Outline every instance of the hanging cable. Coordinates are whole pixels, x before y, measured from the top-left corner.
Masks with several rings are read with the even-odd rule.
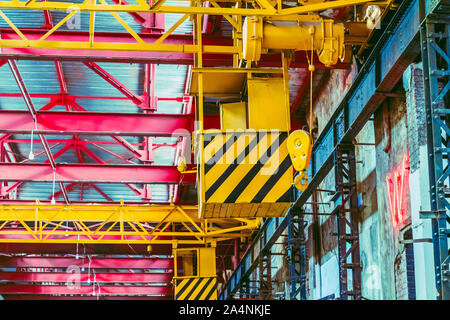
[[[89,285],[91,282],[90,277],[90,273],[91,259],[89,253],[87,256],[89,260],[88,269],[88,281],[87,281]]]
[[[56,203],[55,198],[55,187],[56,175],[56,171],[54,167],[53,172],[53,178],[52,193],[52,197],[51,204],[55,204]]]
[[[95,271],[93,271],[94,275],[93,286],[93,291],[92,295],[95,296],[96,292],[95,290],[96,282],[96,278]]]
[[[79,257],[79,244],[80,236],[79,232],[77,237],[76,252],[76,258],[78,261]],[[76,228],[78,229],[77,226]],[[76,224],[75,225],[76,227]]]
[[[31,132],[30,148],[30,152],[28,158],[30,160],[34,160],[35,157],[33,151],[33,145],[34,131],[39,129],[37,127],[37,122],[36,120],[34,121],[35,127]]]
[[[101,290],[101,288],[100,283],[97,283],[98,289],[97,295],[97,299],[98,301],[100,296]]]
[[[309,101],[310,99],[309,118],[309,132],[312,140],[313,138],[312,132],[313,124],[313,97],[312,99],[313,91],[313,74],[315,70],[314,61],[314,28],[312,25],[309,30],[309,32],[311,36],[311,57],[310,59],[306,51],[306,55],[308,62],[308,69],[310,72],[310,94]]]

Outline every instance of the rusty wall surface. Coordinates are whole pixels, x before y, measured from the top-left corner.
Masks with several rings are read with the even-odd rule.
[[[410,288],[414,285],[414,263],[412,247],[408,247],[401,242],[406,233],[411,234],[411,203],[408,190],[406,196],[405,218],[398,226],[394,226],[388,196],[386,177],[400,167],[406,154],[411,154],[411,171],[414,172],[421,164],[417,161],[418,147],[423,148],[425,143],[423,128],[423,115],[421,110],[420,75],[413,67],[413,72],[405,73],[403,80],[399,82],[392,93],[379,108],[354,140],[355,146],[357,177],[357,190],[362,207],[359,217],[360,248],[362,271],[362,296],[368,299],[411,299],[416,292]],[[334,193],[326,190],[335,190],[334,170],[333,169],[317,188],[322,190],[311,197],[303,208],[306,213],[305,218],[308,223],[305,232],[307,236],[306,249],[306,289],[308,299],[319,299],[331,295],[339,296],[339,273],[336,230],[336,217],[325,215],[332,211],[336,204],[333,197]],[[313,112],[316,135],[320,134],[350,85],[355,74],[349,70],[331,70],[316,101]],[[273,273],[275,287],[274,292],[288,291],[289,281],[289,267],[284,256],[274,256],[272,262],[277,268]],[[273,252],[286,253],[284,243],[287,237],[279,237],[280,244],[275,246]],[[408,85],[406,93],[403,85],[405,81],[414,86],[414,91]],[[322,214],[313,218],[313,212]]]
[[[377,196],[379,215],[379,242],[381,259],[378,266],[380,270],[380,283],[382,295],[381,299],[395,299],[405,296],[395,290],[401,288],[403,279],[400,270],[395,271],[396,260],[400,258],[404,249],[399,242],[402,233],[399,231],[410,223],[410,210],[408,205],[407,212],[407,218],[398,226],[394,227],[391,212],[389,205],[386,178],[387,175],[394,172],[402,163],[404,157],[408,152],[408,142],[406,108],[406,99],[402,93],[399,97],[391,98],[387,98],[385,103],[377,111],[374,118],[376,150]],[[396,90],[399,94],[403,88],[401,88]],[[401,262],[396,263],[402,266]]]
[[[355,151],[357,162],[357,190],[363,205],[359,220],[361,263],[363,267],[362,272],[362,292],[366,299],[395,299],[407,296],[404,246],[399,244],[401,232],[393,228],[386,192],[386,175],[400,165],[408,148],[406,105],[404,92],[400,82],[397,89],[398,96],[388,98],[387,112],[380,108],[361,131],[355,140]],[[318,216],[315,224],[311,215],[307,215],[309,224],[307,230],[308,235],[307,248],[307,292],[309,299],[319,299],[331,294],[339,295],[338,280],[338,266],[336,224],[336,218],[323,215]],[[321,132],[351,83],[354,73],[343,70],[332,70],[329,77],[316,102],[313,115],[317,136]],[[331,212],[335,205],[332,193],[318,192],[315,200],[317,204],[316,211],[323,214]],[[334,170],[332,170],[320,185],[319,190],[335,190]],[[384,152],[388,140],[386,126],[386,120],[390,126],[390,151]],[[312,212],[314,207],[310,204],[305,206],[305,211]],[[407,219],[403,227],[411,222]],[[395,269],[397,260],[397,274]],[[313,202],[312,198],[308,201]]]

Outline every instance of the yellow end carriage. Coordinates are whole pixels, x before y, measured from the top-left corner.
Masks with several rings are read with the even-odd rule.
[[[248,101],[219,100],[221,129],[198,131],[195,138],[196,157],[198,164],[198,197],[200,218],[234,218],[275,217],[283,216],[294,200],[294,168],[303,172],[307,169],[312,145],[309,134],[301,130],[290,133],[290,114],[287,81],[283,72],[276,70],[267,70],[268,73],[262,73],[260,69],[255,73],[247,69],[246,76],[243,80]],[[306,175],[303,175],[300,185],[307,185]]]

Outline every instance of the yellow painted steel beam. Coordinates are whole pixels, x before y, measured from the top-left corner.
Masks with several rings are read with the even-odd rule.
[[[16,1],[0,1],[0,17],[17,33],[17,39],[0,39],[0,47],[11,48],[57,49],[74,50],[121,51],[194,53],[197,60],[201,61],[201,54],[229,54],[234,55],[234,65],[237,66],[242,54],[242,24],[240,16],[264,16],[272,20],[280,20],[298,18],[298,14],[302,14],[303,20],[310,16],[305,14],[311,12],[369,2],[368,0],[344,0],[330,1],[277,10],[266,0],[258,0],[257,3],[265,9],[251,8],[242,8],[238,5],[230,8],[223,8],[213,1],[211,7],[203,7],[199,1],[196,6],[183,7],[173,7],[164,6],[164,2],[160,1],[151,8],[142,0],[139,5],[112,5],[103,0],[95,1],[87,0],[80,4],[66,2],[48,1],[44,2]],[[200,37],[194,40],[192,45],[179,45],[163,44],[161,43],[189,17],[194,20],[194,31],[201,27],[201,14],[224,16],[233,26],[235,40],[232,46],[223,46],[203,45]],[[68,14],[39,39],[28,39],[11,21],[1,9],[36,10],[57,10],[64,11]],[[153,43],[148,43],[137,33],[119,16],[117,12],[154,12],[183,14],[180,19]],[[101,42],[94,41],[95,35],[94,28],[95,12],[109,12],[113,17],[134,39],[137,43],[123,43]],[[56,31],[79,11],[86,11],[91,13],[89,21],[89,39],[85,41],[56,41],[51,38],[52,34]],[[197,67],[202,67],[201,63]]]
[[[131,206],[125,205],[0,205],[0,242],[7,243],[80,243],[103,244],[109,243],[160,244],[183,244],[196,245],[228,240],[248,236],[258,227],[261,222],[257,219],[198,219],[198,206],[152,205]]]
[[[69,2],[58,2],[50,1],[34,3],[27,5],[25,1],[19,1],[15,2],[11,1],[0,1],[0,9],[15,9],[38,10],[55,10],[67,12],[74,10],[81,11],[112,12],[153,12],[158,13],[201,14],[218,15],[227,14],[248,16],[246,15],[266,16],[275,14],[274,10],[268,9],[225,8],[203,7],[164,6],[164,4],[157,6],[156,5],[152,8],[148,5],[145,6],[139,5],[92,4],[85,2],[81,4]]]
[[[137,220],[141,222],[158,222],[163,220],[167,222],[189,222],[193,221],[197,223],[206,222],[220,224],[230,224],[247,223],[251,220],[243,219],[210,219],[206,220],[198,218],[198,207],[194,205],[179,206],[175,205],[99,205],[95,204],[91,205],[57,205],[35,204],[25,204],[21,205],[0,205],[0,221],[5,220],[16,220],[19,218],[25,221],[34,221],[38,215],[40,221],[41,220],[71,221],[78,220],[94,222],[97,221],[106,221],[117,222],[123,220]],[[120,218],[119,211],[122,211]]]
[[[278,11],[278,15],[304,14],[326,10],[350,6],[367,3],[372,1],[362,0],[338,0],[334,1],[329,1],[301,6],[283,9]]]
[[[258,3],[264,9],[252,8],[244,8],[234,7],[224,8],[193,6],[188,7],[178,6],[165,6],[164,3],[159,4],[160,0],[152,7],[149,5],[127,5],[105,4],[94,4],[86,1],[82,3],[48,1],[44,2],[30,2],[27,6],[27,1],[0,1],[0,9],[16,9],[39,10],[56,10],[68,12],[75,9],[81,11],[112,12],[145,12],[191,14],[225,15],[258,16],[271,16],[293,14],[301,14],[354,5],[370,2],[366,0],[337,0],[294,7],[280,10],[275,10],[266,0],[259,0]],[[236,3],[239,1],[231,1]]]
[[[19,48],[53,49],[85,50],[120,51],[131,51],[154,52],[168,52],[191,53],[197,53],[199,50],[197,46],[193,45],[152,44],[148,43],[144,44],[132,43],[118,43],[96,42],[91,45],[88,41],[84,42],[70,41],[53,41],[47,40],[43,41],[39,40],[24,40],[2,39],[0,41],[0,47]],[[212,54],[234,54],[239,52],[239,49],[231,46],[219,46],[203,45],[203,53]]]

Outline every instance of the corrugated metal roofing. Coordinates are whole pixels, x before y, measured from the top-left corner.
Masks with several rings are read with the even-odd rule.
[[[124,95],[80,62],[63,62],[62,67],[69,94],[76,96],[90,97],[95,96],[124,97]],[[54,63],[50,61],[17,61],[18,67],[30,94],[57,94],[60,90]],[[157,97],[166,98],[182,97],[184,93],[184,84],[187,70],[187,66],[171,65],[156,65],[156,74],[155,93]],[[146,67],[142,64],[97,63],[104,69],[138,95],[143,94],[143,84]],[[113,112],[138,113],[143,111],[131,101],[123,99],[86,99],[80,98],[76,101],[89,112]],[[4,10],[9,19],[20,28],[41,28],[45,22],[41,11],[28,11]],[[37,199],[45,200],[52,196],[52,183],[23,183],[19,189],[18,199],[31,200]],[[98,187],[114,201],[124,200],[137,203],[142,200],[126,186],[117,184],[97,184]],[[96,13],[96,32],[126,32],[122,26],[108,13]],[[16,93],[20,92],[9,68],[6,64],[0,70],[0,93]],[[172,165],[174,161],[174,147],[161,147],[154,151],[155,165]],[[28,110],[22,97],[0,97],[0,110]],[[73,30],[74,25],[77,30],[87,31],[89,27],[89,13],[81,12],[77,18],[62,26],[60,30]],[[153,202],[164,202],[169,200],[169,185],[150,185]],[[159,101],[157,113],[179,114],[182,109],[182,103],[174,101]],[[106,200],[94,188],[85,186],[83,193],[83,200],[92,201],[102,201]],[[121,161],[110,154],[91,145],[87,147],[108,163],[118,163]],[[127,13],[118,13],[135,32],[141,32],[143,28]],[[19,143],[14,145],[19,154],[19,161],[25,159],[30,151],[30,143]],[[57,158],[57,162],[77,163],[76,153],[71,150]],[[131,153],[119,145],[103,145],[107,149],[124,157],[130,157]],[[165,14],[166,29],[173,25],[183,15],[175,14]],[[192,33],[192,23],[187,19],[174,33]],[[32,98],[32,102],[37,110],[49,102],[49,98]],[[53,24],[58,23],[68,13],[62,12],[51,12]],[[78,201],[80,185],[68,191],[70,200]],[[153,139],[153,143],[164,143],[173,144],[177,139],[159,137]],[[80,136],[80,139],[114,141],[110,137]],[[35,155],[43,150],[35,134],[33,147]],[[166,5],[189,6],[189,1],[167,1]],[[141,137],[125,137],[128,142],[133,143],[143,142]],[[12,139],[31,140],[30,135],[14,135]],[[47,158],[44,154],[29,162],[42,162]],[[71,136],[50,136],[46,139],[70,139]],[[85,163],[96,163],[91,158],[84,157]],[[64,146],[60,145],[52,148],[53,154]],[[7,23],[1,19],[0,27],[8,27]],[[56,106],[52,110],[64,110],[64,106]],[[55,191],[59,192],[59,187],[56,183]],[[136,1],[130,0],[131,5]]]

